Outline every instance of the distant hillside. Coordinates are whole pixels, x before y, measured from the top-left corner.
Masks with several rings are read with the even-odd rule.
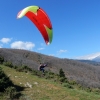
[[[75,80],[81,84],[85,86],[98,87],[100,87],[100,66],[96,66],[89,64],[78,61],[67,59],[62,59],[55,57],[45,55],[38,53],[25,50],[13,49],[8,49],[0,48],[0,56],[4,57],[5,61],[9,61],[13,63],[13,65],[22,66],[20,65],[25,65],[29,66],[29,67],[34,69],[37,70],[37,66],[38,68],[40,62],[43,62],[48,63],[48,68],[45,68],[48,70],[49,69],[53,72],[58,73],[60,68],[62,68],[64,71],[67,77],[71,80]]]
[[[82,62],[93,65],[98,66],[100,66],[100,62],[95,61],[91,60],[76,60]]]

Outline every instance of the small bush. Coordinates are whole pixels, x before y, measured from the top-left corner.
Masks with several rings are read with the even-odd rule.
[[[77,84],[76,81],[72,80],[74,81],[69,81],[69,84],[73,85]]]
[[[59,80],[61,82],[67,82],[67,78],[63,77],[60,77]]]
[[[15,87],[9,87],[5,89],[5,93],[8,99],[14,99],[14,98],[16,95],[17,94],[16,89]]]
[[[0,68],[0,92],[3,92],[5,88],[6,89],[8,87],[13,85],[12,81],[9,79],[10,78],[6,76],[4,72],[3,73],[1,66]]]
[[[3,64],[4,60],[4,57],[0,56],[0,64]]]
[[[3,63],[6,67],[7,66],[11,68],[13,67],[13,64],[10,62],[5,62]]]
[[[32,71],[32,69],[25,65],[23,65],[22,68],[23,70],[28,71]]]
[[[26,95],[23,94],[20,98],[20,100],[33,100],[31,99],[30,98],[30,97]]]
[[[16,69],[19,67],[15,65],[14,64],[13,68]]]
[[[16,71],[20,72],[24,72],[23,71],[22,67],[18,67],[17,66]]]
[[[59,71],[59,81],[62,82],[68,82],[67,77],[66,79],[63,69],[62,71],[62,67]]]
[[[68,88],[73,89],[73,85],[72,87],[69,83],[63,83],[63,86]]]
[[[62,67],[59,71],[59,76],[61,77],[65,77],[65,75],[63,70]]]
[[[83,86],[79,84],[78,83],[78,88],[81,89],[83,89]]]
[[[45,78],[48,79],[52,79],[56,76],[55,75],[54,73],[50,71],[46,71],[45,74]]]
[[[37,75],[37,71],[36,70],[32,70],[32,75]]]
[[[39,77],[44,77],[45,76],[43,72],[36,70],[32,70],[31,74],[34,75],[38,76]]]
[[[92,89],[88,87],[89,88],[84,89],[88,92],[92,92]]]
[[[96,88],[96,90],[95,88],[93,92],[96,94],[100,94],[100,89]]]
[[[46,79],[53,79],[54,77],[54,75],[47,75],[46,73],[45,78]]]
[[[32,71],[32,69],[24,65],[25,66],[22,66],[16,67],[16,71],[23,72],[27,72],[25,73]]]

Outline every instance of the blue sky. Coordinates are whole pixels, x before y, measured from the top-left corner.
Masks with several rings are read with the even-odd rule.
[[[25,49],[37,52],[48,55],[51,55],[62,58],[73,58],[90,55],[100,54],[100,46],[99,48],[100,42],[100,0],[9,0],[9,2],[6,0],[0,0],[0,47],[3,48],[16,48]],[[17,15],[19,11],[26,7],[31,5],[35,5],[39,6],[46,11],[52,23],[53,29],[53,40],[52,42],[48,47],[45,43],[41,34],[33,23],[26,17],[20,18],[22,19],[17,19]]]

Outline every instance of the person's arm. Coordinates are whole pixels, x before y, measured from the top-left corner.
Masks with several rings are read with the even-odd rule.
[[[47,65],[48,64],[44,64],[45,68]]]
[[[39,71],[40,69],[41,64],[38,68]]]

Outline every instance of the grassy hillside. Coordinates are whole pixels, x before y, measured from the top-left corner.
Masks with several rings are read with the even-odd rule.
[[[96,87],[100,88],[100,66],[96,66],[89,64],[84,63],[82,62],[69,59],[62,59],[55,57],[45,55],[38,53],[25,50],[14,49],[10,49],[0,48],[0,57],[4,57],[4,60],[8,62],[12,62],[13,65],[17,66],[21,66],[26,65],[31,68],[37,70],[37,66],[38,67],[40,62],[43,62],[48,63],[48,68],[47,66],[46,70],[50,70],[55,73],[58,73],[61,68],[63,69],[68,79],[69,78],[70,80],[74,80],[76,81],[82,85],[88,87]]]
[[[93,93],[87,92],[83,90],[80,90],[76,88],[74,89],[70,89],[66,87],[63,87],[62,85],[52,81],[53,80],[48,80],[41,78],[38,77],[33,75],[30,73],[21,72],[17,72],[15,69],[11,68],[1,65],[0,65],[7,76],[9,76],[9,77],[15,85],[19,86],[24,88],[25,89],[21,91],[21,94],[23,94],[22,98],[21,96],[19,100],[100,100],[100,95]],[[20,99],[23,98],[25,99]],[[29,86],[30,84],[30,88]]]

